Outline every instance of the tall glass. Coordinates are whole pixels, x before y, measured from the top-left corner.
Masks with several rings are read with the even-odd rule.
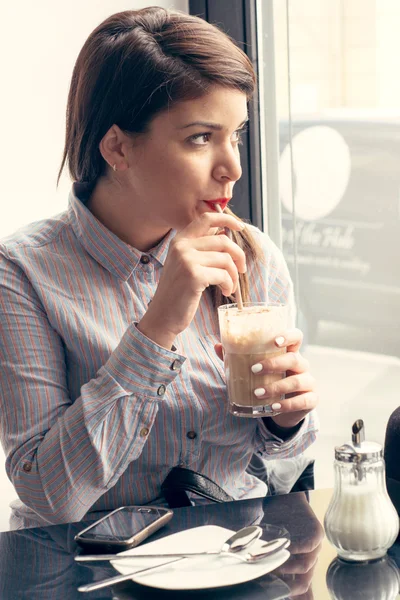
[[[251,367],[269,357],[278,356],[286,352],[286,348],[281,349],[276,346],[274,341],[276,337],[284,333],[288,324],[288,306],[283,304],[251,303],[244,303],[243,310],[239,310],[236,304],[222,305],[218,309],[220,332],[224,353],[224,362],[227,385],[230,412],[236,416],[253,417],[267,416],[276,412],[271,409],[271,405],[282,400],[282,395],[266,399],[255,397],[254,390],[258,388],[264,388],[271,383],[283,378],[286,373],[265,373],[253,374]]]

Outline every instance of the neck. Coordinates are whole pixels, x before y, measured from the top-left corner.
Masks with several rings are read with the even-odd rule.
[[[124,192],[121,186],[101,178],[97,183],[86,205],[93,215],[107,228],[123,241],[133,247],[143,252],[147,252],[159,243],[169,230],[165,228],[157,228],[148,218],[148,214],[141,203],[135,202],[133,198]]]

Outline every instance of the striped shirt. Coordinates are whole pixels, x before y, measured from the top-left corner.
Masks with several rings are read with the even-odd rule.
[[[143,335],[135,325],[143,316],[155,292],[174,231],[170,231],[155,249],[143,253],[127,245],[98,221],[86,207],[82,190],[75,184],[70,195],[68,210],[54,217],[32,224],[3,240],[0,246],[0,365],[1,439],[6,456],[6,469],[21,501],[15,508],[19,517],[29,517],[32,521],[14,520],[14,525],[47,521],[55,523],[81,520],[88,511],[107,510],[130,504],[162,503],[160,486],[172,467],[179,465],[201,472],[215,481],[236,499],[266,495],[266,484],[245,471],[254,451],[264,459],[299,456],[314,440],[316,428],[314,416],[310,413],[296,434],[285,442],[268,431],[263,419],[239,418],[228,414],[223,367],[212,346],[219,341],[217,316],[209,292],[205,292],[191,325],[177,337],[173,351],[164,349]],[[265,264],[249,265],[252,301],[264,301],[292,297],[292,285],[282,254],[265,234],[251,227],[265,254]]]

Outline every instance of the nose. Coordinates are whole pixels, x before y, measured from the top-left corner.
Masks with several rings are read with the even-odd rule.
[[[213,171],[213,175],[216,180],[225,182],[230,181],[234,183],[241,177],[242,173],[239,151],[238,146],[235,147],[230,144],[222,149],[215,163]]]

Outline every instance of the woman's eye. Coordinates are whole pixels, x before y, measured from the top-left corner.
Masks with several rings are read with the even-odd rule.
[[[211,140],[212,133],[210,132],[194,134],[189,139],[190,143],[201,146],[207,145]],[[242,144],[242,136],[246,130],[244,127],[233,132],[231,138],[231,142],[235,144]]]
[[[191,135],[190,141],[195,144],[198,145],[204,145],[208,143],[210,141],[211,133],[199,133],[201,134],[196,134],[192,136]]]

